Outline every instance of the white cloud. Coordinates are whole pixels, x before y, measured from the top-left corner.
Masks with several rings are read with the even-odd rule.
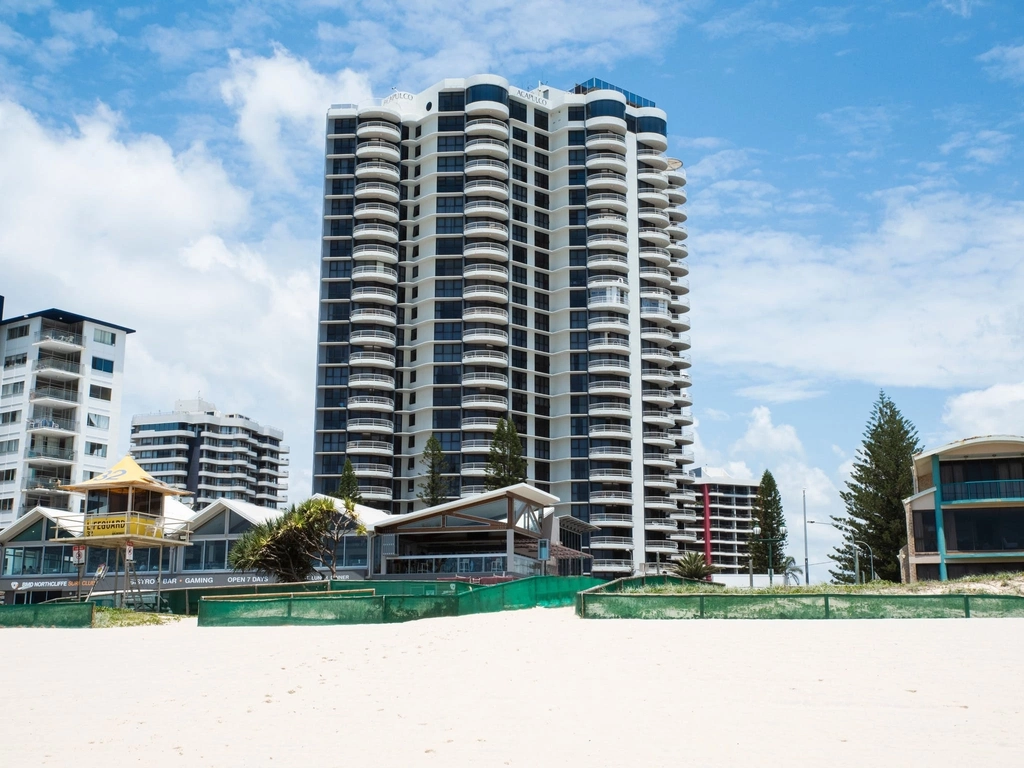
[[[118,39],[116,32],[100,23],[91,9],[79,12],[73,13],[54,11],[50,13],[50,24],[53,31],[64,38],[68,39],[87,47],[107,45]]]
[[[758,385],[748,386],[737,390],[737,394],[752,399],[772,403],[785,403],[811,399],[824,395],[826,391],[817,387],[817,383],[808,379],[797,379],[799,380],[781,381]]]
[[[949,12],[962,18],[970,18],[974,8],[982,6],[984,4],[978,0],[938,0],[938,6]]]
[[[730,144],[727,139],[716,137],[670,137],[680,148],[698,150],[718,150]]]
[[[731,453],[750,452],[759,455],[800,454],[804,450],[793,426],[783,424],[777,426],[773,424],[770,409],[764,406],[757,406],[751,412],[746,432],[731,448]]]
[[[733,149],[726,149],[704,157],[700,161],[688,166],[687,173],[688,182],[708,183],[728,176],[740,169],[750,165],[750,155],[747,150]]]
[[[326,109],[331,103],[360,103],[372,97],[366,76],[347,69],[328,75],[315,71],[306,60],[296,57],[280,46],[276,46],[271,57],[247,56],[236,50],[230,51],[230,70],[220,86],[222,98],[237,114],[236,130],[257,163],[271,176],[270,182],[296,185],[295,169],[316,159],[319,164],[322,151]]]
[[[132,414],[167,409],[177,399],[198,391],[223,407],[245,412],[260,421],[286,428],[286,441],[298,447],[296,473],[309,466],[305,447],[311,444],[317,282],[315,258],[296,265],[295,253],[316,253],[316,239],[300,242],[274,231],[258,240],[246,240],[245,228],[253,214],[248,194],[233,184],[219,163],[199,145],[175,153],[160,137],[127,135],[117,115],[102,105],[78,119],[76,130],[50,130],[20,105],[7,101],[0,102],[0,241],[0,270],[4,284],[18,289],[6,294],[11,314],[57,306],[137,329],[127,344],[124,408],[126,419]],[[59,212],[61,226],[53,226],[55,212]]]
[[[976,58],[985,65],[985,69],[994,77],[1007,80],[1019,84],[1024,83],[1024,45],[1014,46],[996,46]]]
[[[758,0],[737,9],[720,14],[701,25],[701,29],[712,39],[730,38],[740,36],[749,37],[765,43],[780,42],[798,43],[812,41],[822,36],[844,34],[852,27],[843,17],[847,11],[841,9],[813,8],[810,20],[798,17],[782,21],[769,20],[767,11],[773,10],[776,5]]]
[[[1012,384],[998,384],[985,389],[966,392],[950,398],[946,401],[943,421],[952,431],[951,439],[962,439],[974,436],[994,434],[1007,434],[1024,435],[1024,383]]]
[[[817,115],[819,121],[833,130],[852,144],[859,147],[881,144],[892,131],[893,117],[886,108],[878,106],[870,107],[847,106]]]
[[[714,421],[727,421],[731,418],[727,412],[712,408],[706,408],[701,410],[707,419]]]
[[[984,165],[993,165],[1001,162],[1009,155],[1011,148],[1010,143],[1013,137],[1009,134],[995,130],[982,130],[978,131],[960,131],[956,133],[946,142],[938,148],[944,156],[961,149],[966,159]]]

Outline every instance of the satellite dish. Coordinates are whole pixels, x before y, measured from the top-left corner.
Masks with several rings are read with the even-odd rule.
[[[674,158],[670,158],[667,160],[668,170],[676,170],[682,167],[683,164],[682,161]]]

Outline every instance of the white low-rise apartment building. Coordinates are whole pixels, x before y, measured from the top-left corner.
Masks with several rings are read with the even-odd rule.
[[[11,318],[2,318],[3,300],[0,296],[0,359],[4,363],[0,377],[0,530],[38,506],[56,514],[80,511],[81,498],[61,490],[60,486],[80,482],[105,471],[117,458],[123,368],[127,337],[134,330],[59,309],[51,309]]]
[[[286,503],[289,447],[283,444],[284,435],[282,430],[260,424],[241,414],[218,412],[214,404],[200,399],[175,401],[174,411],[132,416],[130,452],[140,466],[157,479],[192,494],[195,509],[201,509],[219,499],[236,500],[271,508],[282,508]]]
[[[327,112],[314,461],[314,492],[334,491],[347,458],[353,462],[364,502],[395,513],[416,510],[423,448],[433,433],[449,459],[450,499],[482,493],[488,452],[499,418],[510,416],[523,440],[530,484],[558,496],[560,507],[600,527],[582,545],[593,557],[593,574],[612,576],[659,569],[696,536],[683,527],[693,495],[685,467],[692,463],[689,360],[685,171],[668,155],[666,114],[647,99],[597,79],[566,90],[517,88],[498,75],[443,80],[420,93],[397,92],[371,103],[334,105]]]

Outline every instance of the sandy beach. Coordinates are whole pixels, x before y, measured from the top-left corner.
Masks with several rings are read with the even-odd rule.
[[[9,660],[0,689],[4,706],[2,755],[4,765],[292,766],[316,764],[487,766],[568,765],[618,766],[803,764],[809,766],[898,765],[1023,763],[1024,749],[1019,737],[1024,679],[1018,648],[1024,620],[808,621],[582,621],[568,609],[538,609],[399,624],[312,628],[198,629],[193,618],[164,626],[87,630],[3,630],[0,639]]]

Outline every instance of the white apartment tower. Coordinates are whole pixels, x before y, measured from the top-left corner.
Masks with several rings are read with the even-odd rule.
[[[140,466],[157,479],[192,494],[197,511],[219,499],[239,500],[270,508],[282,508],[286,502],[289,447],[283,444],[284,434],[280,429],[262,425],[241,414],[218,412],[214,404],[201,399],[176,401],[172,412],[137,415],[132,418],[130,452]]]
[[[754,523],[754,510],[759,486],[758,482],[739,479],[729,475],[723,468],[700,467],[693,471],[694,483],[693,488],[697,495],[697,517],[687,529],[695,535],[696,541],[684,543],[684,549],[703,553],[708,561],[723,573],[728,574],[746,573],[750,565],[749,541]]]
[[[325,183],[314,462],[314,492],[333,491],[347,457],[354,464],[364,502],[398,513],[416,508],[422,450],[433,433],[448,456],[452,498],[482,492],[488,450],[499,417],[510,416],[524,442],[529,482],[560,497],[562,510],[601,527],[587,541],[595,574],[612,576],[662,568],[693,535],[679,524],[696,518],[686,465],[692,464],[689,359],[684,173],[680,162],[667,157],[666,115],[650,101],[597,79],[564,91],[544,86],[525,91],[492,74],[443,81],[418,94],[398,92],[369,104],[331,106],[327,114]]]
[[[0,296],[0,360],[4,361],[0,386],[0,530],[38,506],[60,513],[79,512],[82,498],[60,490],[60,486],[80,482],[106,470],[118,457],[117,447],[125,349],[131,329],[57,309],[49,309],[18,317],[2,319],[3,300]]]

